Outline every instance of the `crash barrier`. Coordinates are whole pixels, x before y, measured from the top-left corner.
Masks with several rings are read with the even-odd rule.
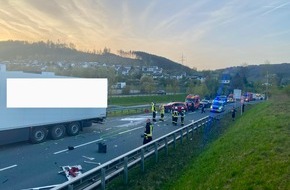
[[[151,109],[151,105],[144,105],[140,106],[141,105],[137,106],[130,106],[122,107],[108,108],[107,111],[107,116],[116,115],[121,114],[119,115],[130,114],[145,113],[149,113]],[[156,107],[159,107],[160,104],[156,104]]]
[[[150,106],[148,105],[144,106],[131,106],[127,107],[113,108],[108,108],[107,111],[107,116],[118,115],[118,114],[122,115],[127,114],[142,113],[146,113],[146,110],[149,110]]]
[[[123,172],[124,178],[124,183],[127,184],[128,180],[128,170],[133,166],[140,164],[142,173],[145,169],[145,160],[150,157],[154,155],[155,156],[155,160],[157,163],[160,150],[165,149],[167,155],[169,150],[169,145],[171,145],[175,148],[176,144],[179,140],[182,145],[184,138],[189,139],[190,132],[193,137],[195,131],[207,125],[213,125],[214,122],[220,119],[223,115],[218,115],[214,117],[207,116],[191,123],[174,131],[148,143],[115,158],[89,171],[84,173],[77,177],[71,180],[57,186],[52,189],[55,190],[76,190],[83,189],[87,190],[92,189],[99,187],[104,190],[106,185],[106,181],[114,177]]]

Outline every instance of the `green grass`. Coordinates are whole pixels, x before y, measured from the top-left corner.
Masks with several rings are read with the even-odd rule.
[[[161,95],[143,96],[139,96],[121,97],[109,97],[108,104],[110,105],[127,106],[140,105],[151,104],[151,102],[160,103],[165,103],[173,101],[185,101],[186,94],[176,94],[174,95]]]
[[[153,159],[146,164],[146,171],[140,174],[140,168],[137,167],[129,172],[129,181],[127,185],[123,184],[122,175],[109,183],[106,189],[142,189],[146,190],[163,189],[170,189],[174,190],[185,189],[256,189],[290,189],[290,124],[289,120],[290,116],[290,98],[282,94],[271,97],[269,101],[253,106],[247,106],[245,112],[241,117],[238,113],[236,121],[232,122],[230,114],[226,116],[213,127],[209,129],[205,129],[198,133],[196,133],[192,139],[181,144],[177,144],[175,151],[171,149],[168,156],[161,152],[159,161],[156,165]]]
[[[179,178],[176,182],[168,184],[166,189],[193,189],[290,189],[290,124],[289,120],[290,116],[290,102],[288,97],[280,96],[274,98],[270,101],[257,106],[245,113],[243,117],[240,117],[233,127],[230,128],[224,135],[211,145],[209,149],[205,151],[184,170],[184,175]]]

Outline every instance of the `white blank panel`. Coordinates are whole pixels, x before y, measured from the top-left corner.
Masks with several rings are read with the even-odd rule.
[[[108,84],[107,79],[85,78],[78,79],[72,78],[7,78],[7,108],[107,108],[107,98]]]

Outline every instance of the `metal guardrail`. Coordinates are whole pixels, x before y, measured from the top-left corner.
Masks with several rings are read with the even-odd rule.
[[[119,113],[124,114],[131,114],[135,112],[136,113],[149,113],[151,109],[151,105],[147,104],[149,105],[135,106],[127,106],[121,107],[123,106],[117,107],[112,107],[107,108],[107,115],[111,115],[111,114],[113,115],[119,112]]]
[[[107,116],[110,115],[115,115],[117,113],[121,113],[121,115],[125,114],[142,113],[150,113],[151,109],[151,104],[146,105],[130,106],[125,106],[111,107],[107,108]],[[157,111],[158,109],[161,104],[156,104],[156,105]]]
[[[101,189],[105,189],[106,181],[123,172],[124,176],[124,183],[128,183],[128,174],[129,168],[139,163],[141,167],[141,172],[144,172],[145,168],[145,160],[154,154],[156,162],[158,161],[158,153],[160,149],[165,149],[167,155],[169,150],[168,145],[173,145],[175,149],[178,139],[182,145],[184,136],[188,141],[190,133],[194,134],[194,131],[206,125],[212,125],[215,120],[220,118],[213,117],[207,116],[205,117],[185,126],[174,131],[148,143],[115,158],[91,170],[84,173],[77,177],[72,180],[68,181],[53,188],[52,190],[76,190],[83,189],[87,190],[92,189],[97,187],[101,187]]]

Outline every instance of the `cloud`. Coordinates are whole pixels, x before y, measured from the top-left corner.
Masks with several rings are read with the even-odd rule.
[[[120,49],[127,50],[138,50],[164,56],[174,60],[179,60],[183,51],[188,63],[198,67],[215,62],[224,63],[231,63],[242,59],[247,56],[253,56],[254,52],[247,53],[249,50],[262,49],[261,46],[272,44],[278,51],[279,45],[289,43],[289,28],[288,24],[290,2],[267,0],[263,1],[237,0],[184,0],[180,1],[176,0],[140,0],[136,1],[132,0],[107,0],[103,1],[91,0],[2,0],[0,8],[0,32],[1,40],[8,39],[18,39],[31,41],[48,40],[59,41],[67,43],[74,43],[76,47],[85,50],[109,48],[113,51]],[[265,50],[265,55],[274,54]],[[261,51],[256,54],[262,56]]]
[[[264,16],[273,12],[286,6],[290,3],[290,2],[285,2],[287,3],[283,3],[275,6],[265,6],[265,8],[269,7],[270,9],[260,15],[263,16]]]

